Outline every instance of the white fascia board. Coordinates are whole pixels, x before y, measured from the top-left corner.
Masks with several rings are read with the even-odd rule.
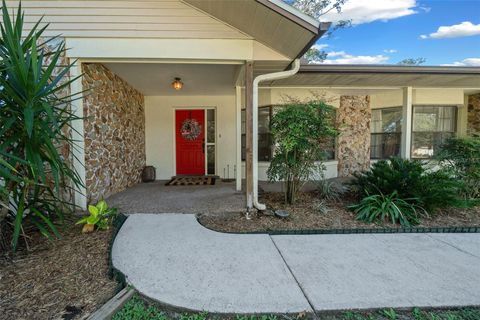
[[[69,49],[68,54],[69,58],[96,59],[168,59],[213,60],[224,60],[228,61],[237,60],[253,60],[253,40],[245,39],[115,39],[93,38],[67,38],[66,42]]]
[[[270,2],[281,8],[294,15],[308,23],[314,26],[318,29],[320,25],[320,21],[317,20],[312,17],[293,7],[281,0],[267,0]]]

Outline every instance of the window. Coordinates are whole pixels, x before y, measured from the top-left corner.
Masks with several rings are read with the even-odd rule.
[[[414,106],[413,109],[412,146],[412,158],[430,158],[438,152],[439,147],[443,144],[446,139],[455,135],[456,130],[457,106]]]
[[[207,174],[214,175],[216,171],[215,162],[215,147],[216,149],[215,140],[216,137],[215,132],[215,109],[207,109],[207,123],[206,127],[207,131],[207,142],[206,146],[207,150]]]
[[[268,106],[264,107],[259,107],[258,112],[258,161],[271,161],[273,153],[273,140],[272,135],[270,132],[270,120],[273,110],[273,106]],[[245,110],[243,109],[241,114],[242,128],[242,135],[241,139],[242,149],[241,153],[243,162],[246,158],[246,121]]]
[[[273,137],[270,131],[270,120],[276,106],[265,106],[263,107],[259,107],[258,114],[258,160],[268,162],[272,159],[274,147],[273,142]],[[246,158],[246,120],[245,109],[242,109],[241,116],[241,158],[244,162]],[[335,138],[330,138],[320,142],[325,148],[326,159],[331,160],[335,159]]]
[[[393,156],[399,156],[400,154],[402,127],[402,107],[392,107],[394,108],[374,109],[372,111],[371,136],[371,159],[384,159]]]

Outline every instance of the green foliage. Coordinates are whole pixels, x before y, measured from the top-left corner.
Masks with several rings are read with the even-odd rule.
[[[88,206],[88,210],[90,215],[82,218],[75,224],[86,224],[95,225],[98,229],[103,230],[108,229],[113,219],[117,214],[117,208],[109,208],[107,204],[104,200],[100,200],[95,206],[91,205]]]
[[[243,316],[237,315],[235,319],[238,320],[276,320],[278,319],[277,316],[273,315],[265,315],[257,316],[251,315],[253,316]]]
[[[327,105],[323,102],[318,100],[313,100],[305,103],[293,101],[279,109],[273,116],[271,122],[271,130],[276,149],[267,173],[270,181],[276,181],[280,180],[284,181],[285,201],[290,204],[294,203],[296,194],[304,183],[317,171],[319,166],[318,162],[325,158],[325,153],[322,146],[322,141],[329,137],[333,137],[337,135],[337,131],[334,126],[334,120],[335,112],[333,107]]]
[[[64,196],[71,190],[81,185],[81,181],[77,173],[69,165],[60,151],[64,149],[74,150],[75,146],[70,136],[72,122],[80,119],[69,111],[69,104],[72,100],[72,96],[61,96],[61,92],[75,80],[66,78],[71,65],[60,66],[60,62],[65,50],[63,41],[51,50],[46,50],[46,43],[52,44],[55,39],[41,43],[41,38],[47,26],[39,28],[40,21],[32,27],[29,33],[25,34],[23,29],[24,19],[20,5],[13,21],[3,0],[0,47],[0,151],[1,205],[7,212],[7,222],[13,229],[11,242],[14,250],[23,231],[23,226],[27,221],[37,227],[42,234],[49,238],[53,235],[59,236],[55,222],[63,221],[64,211],[75,206]]]
[[[363,221],[371,223],[381,221],[385,222],[385,221],[389,220],[393,223],[399,223],[403,226],[409,226],[419,224],[419,217],[423,215],[427,215],[427,212],[420,206],[414,203],[418,200],[416,199],[403,199],[399,198],[398,194],[395,190],[392,194],[385,195],[381,194],[375,194],[367,196],[361,200],[359,204],[349,206],[357,215],[357,219]]]
[[[204,320],[211,319],[220,320],[224,319],[247,320],[263,320],[292,319],[301,319],[306,317],[300,314],[296,316],[286,315],[237,315],[233,317],[229,315],[222,316],[210,315],[205,312],[198,313],[178,314],[170,312],[167,313],[155,305],[151,305],[142,300],[136,293],[113,317],[112,320],[167,320],[171,319],[190,320]],[[445,310],[433,311],[425,311],[415,308],[410,312],[406,311],[397,311],[391,308],[370,312],[361,312],[347,311],[338,315],[323,315],[319,318],[327,320],[387,320],[394,319],[417,320],[475,320],[480,319],[480,309],[474,309]]]
[[[167,320],[168,318],[165,314],[153,306],[148,306],[136,295],[124,305],[122,309],[115,314],[112,318],[112,320]]]
[[[442,145],[439,153],[436,158],[439,160],[441,165],[449,170],[457,178],[464,182],[463,196],[467,199],[476,199],[480,198],[480,137],[466,137],[464,138],[450,138]]]
[[[313,47],[309,49],[308,49],[304,56],[305,59],[310,63],[318,63],[324,61],[327,57],[328,54],[325,51],[317,49],[318,48]]]
[[[316,181],[316,189],[319,194],[320,198],[331,201],[336,201],[340,200],[341,196],[349,190],[348,186],[342,184],[336,181],[329,180],[324,178],[323,173],[320,180]]]
[[[432,212],[436,209],[455,205],[459,205],[458,192],[462,187],[462,183],[454,178],[449,171],[441,169],[437,170],[430,170],[425,163],[418,160],[405,160],[397,157],[393,157],[388,160],[382,160],[374,163],[369,171],[354,174],[355,179],[352,183],[362,197],[373,195],[392,195],[395,191],[400,199],[415,199],[413,203],[424,207],[428,212]]]
[[[394,309],[390,308],[391,309],[384,309],[382,312],[382,313],[387,319],[392,320],[396,320],[398,316]]]
[[[208,319],[208,313],[206,312],[202,312],[200,313],[186,314],[182,314],[180,318],[180,320],[204,320]]]
[[[397,63],[399,65],[414,66],[424,64],[426,61],[426,59],[422,57],[418,58],[410,58],[404,59]]]

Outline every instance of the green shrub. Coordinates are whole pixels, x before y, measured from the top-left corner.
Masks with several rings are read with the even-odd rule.
[[[113,219],[117,214],[117,208],[109,208],[107,204],[104,200],[100,200],[95,206],[91,205],[88,206],[88,210],[90,214],[89,216],[86,216],[80,219],[76,224],[82,224],[92,226],[92,232],[94,226],[101,230],[105,230],[109,228]]]
[[[387,160],[382,160],[374,163],[369,171],[354,174],[355,178],[352,184],[362,197],[373,195],[392,195],[395,191],[400,199],[415,199],[414,204],[420,205],[430,212],[432,212],[436,209],[450,206],[459,205],[458,191],[462,188],[462,183],[453,177],[449,171],[443,169],[435,170],[431,170],[427,167],[427,163],[417,160],[407,160],[396,157],[393,157]]]
[[[403,226],[415,225],[419,223],[420,216],[428,214],[422,207],[415,203],[419,200],[415,199],[401,199],[395,190],[393,193],[388,195],[378,194],[369,195],[362,199],[359,204],[349,206],[357,215],[357,219],[363,221],[370,223],[379,222],[385,222],[389,220],[392,224],[399,223]]]
[[[325,158],[324,148],[322,142],[330,137],[336,136],[337,132],[334,126],[334,120],[335,112],[334,108],[319,100],[314,100],[306,102],[299,102],[293,101],[279,109],[273,114],[271,122],[271,131],[273,136],[275,147],[275,152],[267,172],[270,181],[284,181],[285,202],[290,204],[294,203],[297,193],[305,182],[309,180],[317,171],[322,165],[317,163]]]
[[[341,183],[342,182],[326,179],[325,178],[323,172],[320,175],[320,179],[316,181],[316,189],[321,199],[324,199],[330,201],[338,201],[345,193],[349,191],[348,186]]]
[[[480,137],[466,137],[464,138],[453,138],[449,139],[442,145],[441,150],[436,158],[439,160],[441,165],[452,172],[455,177],[463,181],[464,185],[463,196],[468,199],[476,199],[480,198]]]

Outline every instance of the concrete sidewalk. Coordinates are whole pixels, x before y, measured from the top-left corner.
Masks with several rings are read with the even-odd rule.
[[[346,309],[361,309],[395,307],[435,307],[480,305],[480,234],[376,234],[354,235],[286,235],[278,236],[227,234],[214,232],[199,225],[194,215],[166,214],[162,215],[136,214],[129,217],[120,231],[114,243],[112,257],[114,266],[125,274],[129,282],[144,295],[163,303],[191,310],[204,310],[217,313],[290,313]]]

